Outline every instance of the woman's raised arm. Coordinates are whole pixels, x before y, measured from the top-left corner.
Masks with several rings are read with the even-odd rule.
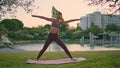
[[[30,15],[33,17],[35,17],[43,19],[49,21],[53,21],[53,19],[51,18],[46,17],[42,16],[34,15]]]
[[[76,21],[80,21],[80,19],[70,19],[72,20],[64,21],[63,24],[64,24]]]

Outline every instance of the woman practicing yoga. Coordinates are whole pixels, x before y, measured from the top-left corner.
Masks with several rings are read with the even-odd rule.
[[[62,47],[67,55],[72,59],[70,60],[74,60],[69,51],[65,45],[61,40],[58,35],[59,33],[60,28],[62,24],[66,24],[74,21],[78,21],[81,19],[72,19],[67,21],[63,21],[62,14],[61,12],[57,10],[53,7],[52,10],[53,16],[52,17],[54,18],[43,17],[45,16],[32,15],[32,17],[36,17],[39,18],[52,22],[51,25],[50,31],[44,45],[42,49],[39,53],[37,57],[37,61],[39,59],[48,47],[52,41],[55,41],[58,45]]]

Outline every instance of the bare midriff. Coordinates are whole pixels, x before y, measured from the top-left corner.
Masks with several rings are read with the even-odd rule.
[[[50,33],[57,34],[59,33],[59,28],[58,28],[51,26],[50,31]]]

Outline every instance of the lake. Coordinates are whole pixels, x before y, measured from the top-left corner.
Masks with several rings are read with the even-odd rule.
[[[101,46],[97,46],[93,45],[95,46],[91,46],[88,44],[81,45],[79,44],[66,44],[67,48],[71,51],[100,51],[113,50],[120,50],[120,48],[114,47],[109,47]],[[21,44],[13,46],[14,49],[22,50],[29,51],[40,51],[42,49],[43,45],[44,44],[35,43],[31,43],[33,44],[29,44],[19,45]],[[50,44],[50,45],[47,49],[46,51],[51,52],[63,51],[63,50],[60,46],[55,43],[54,43]],[[119,46],[120,46],[120,45],[119,44]]]

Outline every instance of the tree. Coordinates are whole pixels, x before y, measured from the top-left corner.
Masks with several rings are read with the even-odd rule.
[[[50,24],[46,24],[45,26],[44,24],[44,28],[50,29],[51,25]]]
[[[16,19],[5,19],[1,21],[0,24],[1,26],[2,24],[10,31],[16,31],[23,28],[23,24],[20,20]]]
[[[79,23],[77,23],[76,31],[77,30],[78,31],[82,31],[82,28],[81,28]]]
[[[87,39],[89,39],[89,35],[90,29],[89,29],[82,31],[81,35],[85,37]]]
[[[68,29],[65,33],[65,34],[64,38],[67,39],[72,39],[73,37],[73,32],[69,30]]]
[[[103,29],[99,28],[100,27],[96,25],[95,26],[93,22],[90,29],[90,33],[91,32],[95,35],[97,35],[99,33],[103,33],[104,32]]]
[[[63,24],[61,28],[61,31],[64,32],[68,29],[69,25],[67,24]]]
[[[4,34],[7,34],[8,32],[8,31],[4,25],[0,25],[0,36]]]
[[[119,31],[120,30],[119,26],[115,25],[117,24],[111,23],[107,25],[105,29],[105,30],[109,32],[110,31]]]
[[[32,6],[35,7],[34,5],[34,1],[36,0],[0,0],[0,14],[1,16],[5,16],[5,14],[10,13],[8,14],[13,14],[17,12],[17,10],[15,10],[19,7],[22,7],[27,13],[32,12]]]
[[[102,6],[100,7],[103,8],[105,12],[110,13],[119,13],[120,9],[120,0],[86,0],[90,2],[89,3],[88,5],[98,6]]]
[[[73,39],[80,39],[82,36],[82,32],[80,31],[75,31],[73,34]]]

